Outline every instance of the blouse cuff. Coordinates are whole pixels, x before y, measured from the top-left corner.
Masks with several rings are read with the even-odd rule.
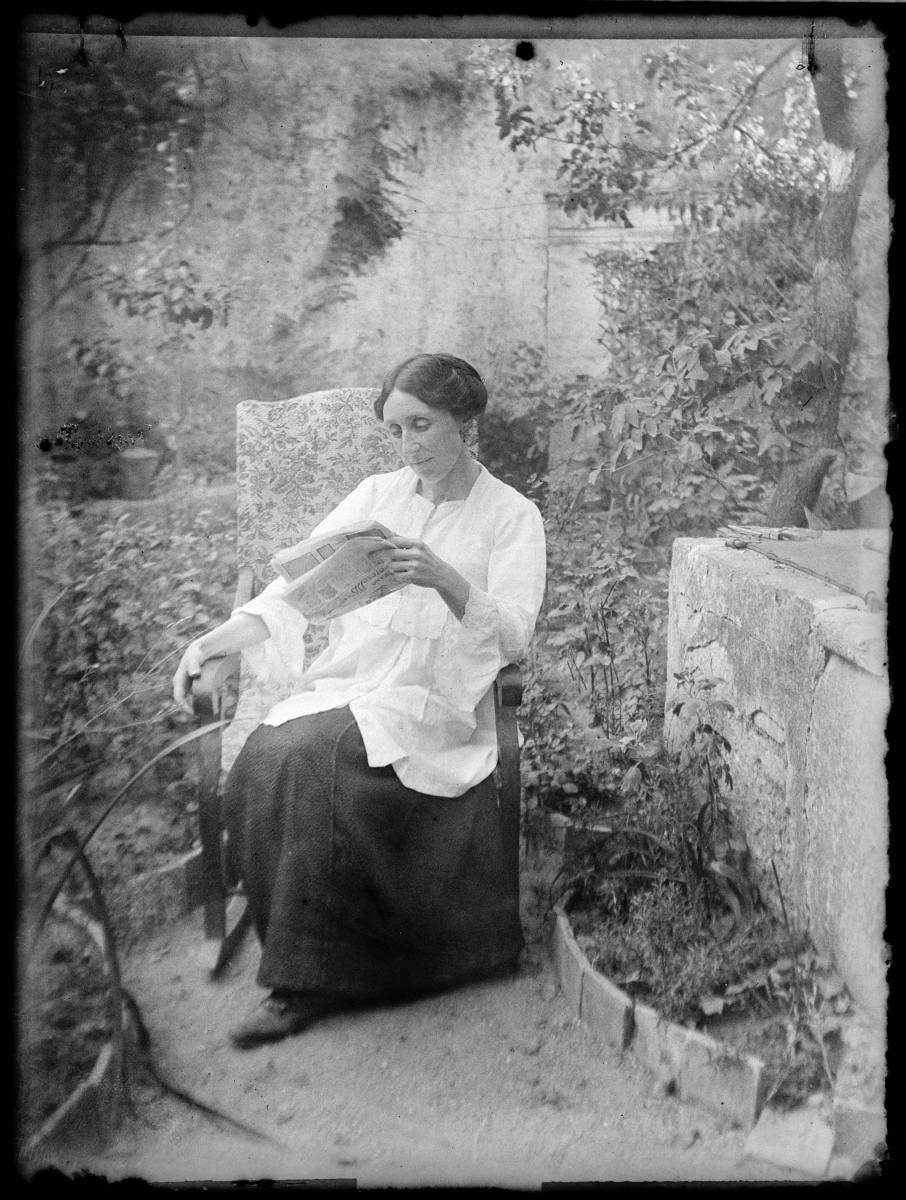
[[[459,628],[476,643],[493,642],[498,646],[501,656],[509,661],[519,658],[525,651],[528,639],[526,635],[525,621],[507,605],[498,602],[488,593],[472,585]]]
[[[278,689],[300,682],[305,670],[305,650],[304,635],[309,623],[299,612],[281,599],[275,588],[272,593],[269,589],[233,611],[259,616],[268,628],[269,636],[266,640],[244,649],[242,653],[244,662],[254,679]]]

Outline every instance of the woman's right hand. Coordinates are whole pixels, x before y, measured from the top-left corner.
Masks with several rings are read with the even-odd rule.
[[[209,655],[203,654],[201,648],[201,638],[190,643],[183,655],[173,677],[172,686],[173,697],[179,708],[190,715],[195,715],[191,699],[192,680],[200,676],[203,663]]]

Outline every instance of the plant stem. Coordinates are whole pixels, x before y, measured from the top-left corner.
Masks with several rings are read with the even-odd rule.
[[[790,952],[794,982],[796,1011],[797,1023],[802,1011],[804,996],[796,957],[797,953],[783,893],[775,863],[771,857],[771,866],[779,896],[784,925],[790,945]]]

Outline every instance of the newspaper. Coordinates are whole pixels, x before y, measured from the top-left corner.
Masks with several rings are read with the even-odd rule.
[[[320,538],[309,540],[279,552],[272,558],[271,565],[290,584],[281,598],[312,622],[326,622],[398,590],[403,586],[382,557],[373,557],[376,551],[390,548],[387,539],[393,536],[390,530],[375,521],[347,527]]]

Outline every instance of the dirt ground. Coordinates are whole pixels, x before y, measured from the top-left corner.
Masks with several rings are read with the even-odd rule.
[[[522,886],[527,945],[520,971],[510,979],[482,983],[403,1005],[336,1015],[294,1039],[240,1053],[230,1046],[226,1031],[265,995],[254,980],[259,951],[252,933],[220,981],[210,982],[197,959],[202,933],[199,913],[167,928],[133,952],[125,965],[125,982],[140,1002],[154,1041],[158,1065],[172,1082],[268,1135],[269,1142],[218,1127],[209,1118],[168,1096],[142,1089],[138,1109],[107,1149],[59,1151],[50,1165],[68,1174],[85,1172],[111,1180],[134,1178],[161,1183],[260,1181],[356,1180],[359,1186],[474,1185],[537,1188],[544,1182],[613,1181],[796,1181],[805,1178],[744,1156],[745,1131],[727,1126],[705,1110],[659,1094],[651,1076],[633,1060],[602,1044],[568,1012],[548,958],[542,887],[525,873]]]

